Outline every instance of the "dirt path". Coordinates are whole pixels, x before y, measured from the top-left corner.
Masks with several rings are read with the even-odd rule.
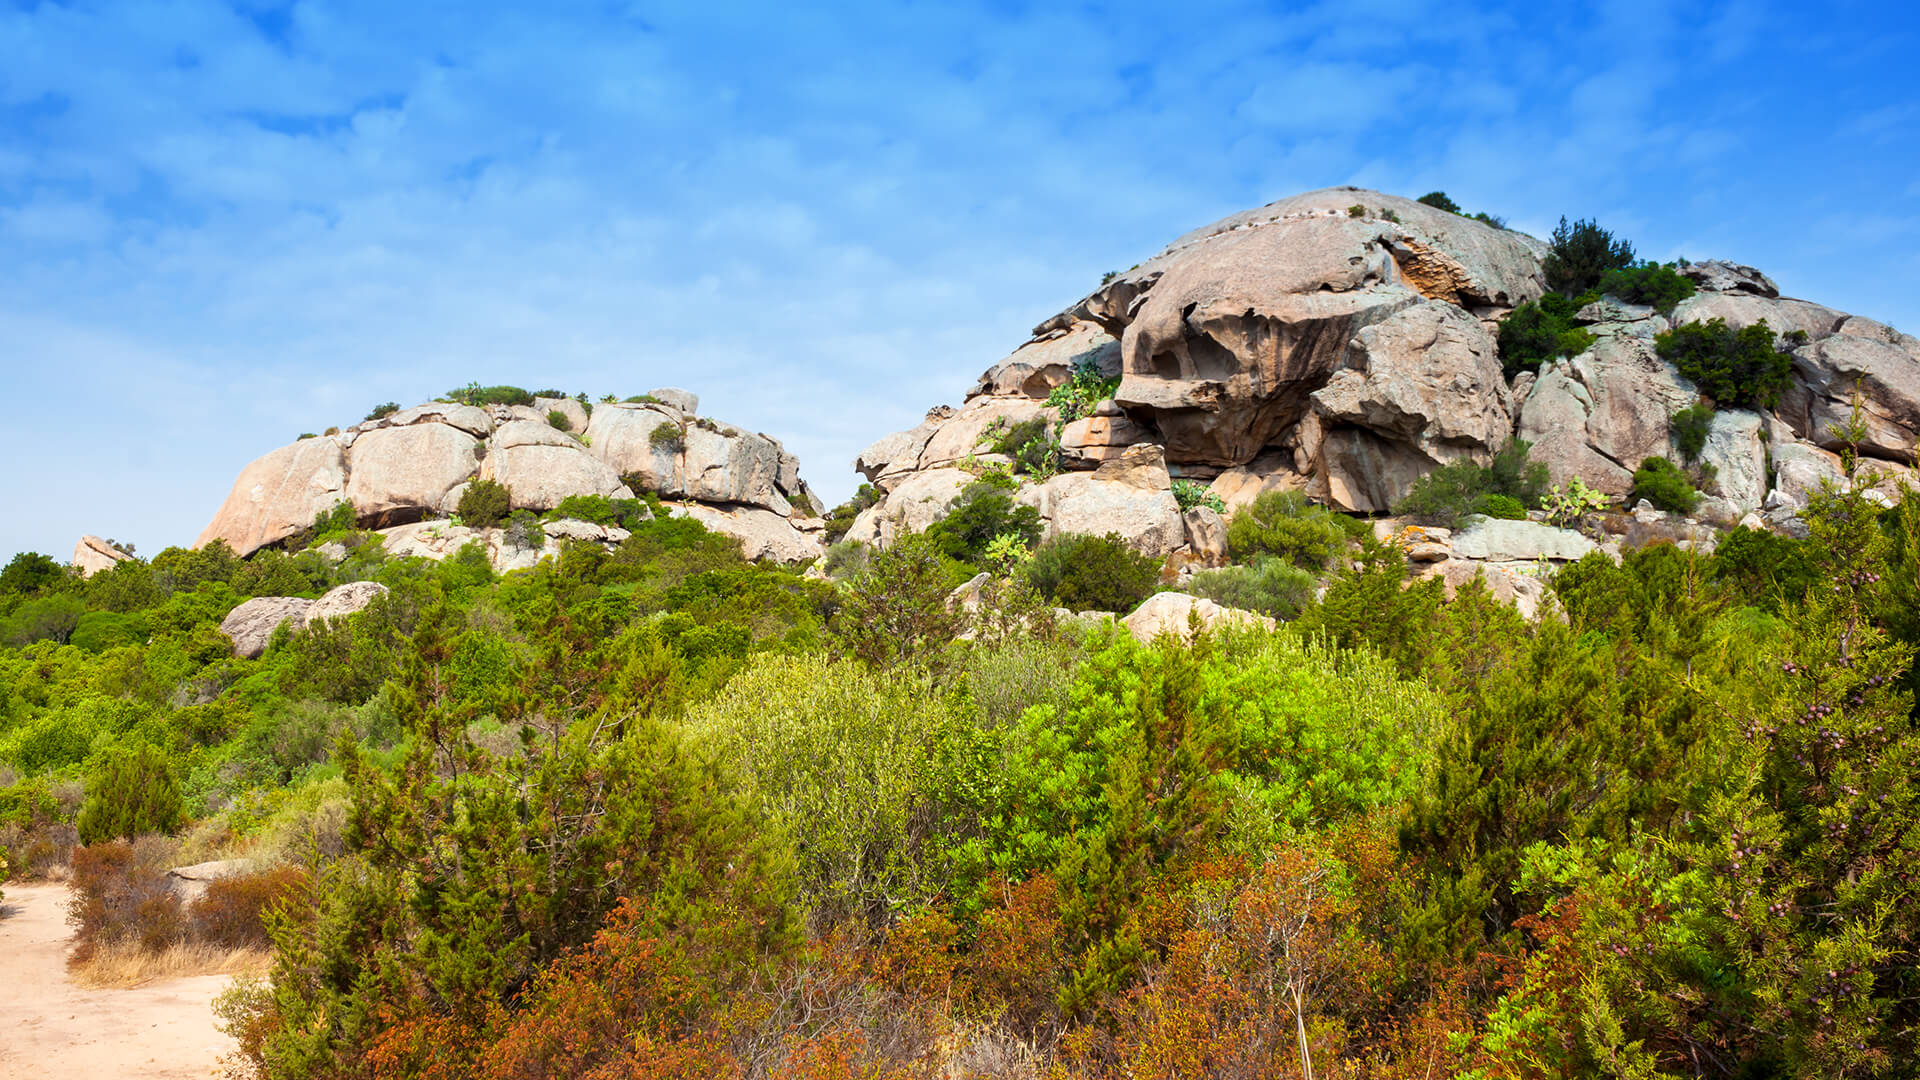
[[[86,990],[67,981],[65,963],[71,934],[64,917],[68,893],[64,885],[8,885],[0,905],[0,1080],[108,1080],[119,1077],[167,1080],[201,1079],[218,1074],[217,1058],[233,1049],[233,1042],[216,1030],[209,1004],[228,981],[228,976],[195,976],[124,990]]]

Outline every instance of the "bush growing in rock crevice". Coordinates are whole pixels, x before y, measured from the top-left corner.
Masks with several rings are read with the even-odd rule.
[[[1569,225],[1564,215],[1552,235],[1549,252],[1541,264],[1548,288],[1569,297],[1579,295],[1598,286],[1609,271],[1626,268],[1634,263],[1634,251],[1630,242],[1615,239],[1612,233],[1602,228],[1593,220],[1583,219]]]
[[[463,524],[472,528],[488,528],[497,525],[507,517],[511,510],[511,494],[503,484],[491,479],[477,478],[467,483],[458,502],[457,511]]]
[[[1771,410],[1791,380],[1792,356],[1778,348],[1776,336],[1764,319],[1735,331],[1721,317],[1709,321],[1687,323],[1655,337],[1657,353],[1722,407]]]
[[[1160,559],[1134,551],[1115,533],[1105,535],[1069,534],[1054,537],[1041,544],[1021,570],[1026,582],[1049,601],[1076,610],[1099,610],[1128,613],[1156,590]]]
[[[1522,512],[1537,508],[1548,487],[1548,473],[1545,464],[1529,461],[1530,442],[1511,439],[1485,466],[1466,459],[1440,467],[1416,480],[1402,499],[1394,505],[1393,511],[1427,525],[1454,528],[1468,515],[1478,513],[1496,517],[1510,517],[1514,508],[1505,500],[1511,500]]]
[[[1261,556],[1273,556],[1304,568],[1323,569],[1335,561],[1350,544],[1369,529],[1365,522],[1312,503],[1303,493],[1295,491],[1270,491],[1234,514],[1227,526],[1228,551],[1237,562],[1251,560]]]
[[[1629,500],[1645,499],[1658,509],[1676,513],[1690,513],[1697,505],[1699,496],[1686,475],[1677,465],[1663,457],[1648,457],[1633,474]]]

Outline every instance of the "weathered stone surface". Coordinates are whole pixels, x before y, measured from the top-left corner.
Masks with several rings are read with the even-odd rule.
[[[571,448],[578,448],[584,445],[570,434],[558,430],[544,421],[514,420],[501,425],[489,441],[489,453],[524,446],[555,446]]]
[[[1425,298],[1475,305],[1510,306],[1539,295],[1542,288],[1534,247],[1526,239],[1406,200],[1354,189],[1332,189],[1287,199],[1196,231],[1103,289],[1101,294],[1135,291],[1123,312],[1092,297],[1071,314],[1098,318],[1111,333],[1123,323],[1121,405],[1159,428],[1174,459],[1227,466],[1246,463],[1298,422],[1313,392],[1341,367],[1354,334]],[[1393,210],[1402,221],[1346,216],[1346,204]]]
[[[1300,442],[1334,506],[1355,511],[1385,511],[1417,478],[1435,466],[1463,457],[1490,455],[1511,437],[1510,396],[1493,340],[1481,322],[1453,305],[1427,301],[1399,310],[1382,322],[1362,328],[1352,343],[1349,368],[1335,372],[1310,398],[1319,423],[1302,425]]]
[[[974,475],[958,469],[942,468],[908,475],[889,495],[885,502],[862,512],[846,535],[846,539],[884,546],[891,544],[900,535],[922,531],[945,515],[950,505],[975,479]]]
[[[77,543],[71,563],[80,573],[82,577],[90,577],[103,570],[109,569],[120,562],[130,560],[132,556],[114,546],[104,539],[93,535],[83,535]]]
[[[345,455],[336,439],[325,436],[303,440],[275,450],[244,467],[227,499],[193,545],[198,549],[216,539],[223,539],[238,555],[247,555],[311,525],[315,517],[341,500],[346,478]]]
[[[1793,510],[1804,508],[1811,496],[1821,491],[1824,483],[1838,489],[1844,481],[1844,471],[1841,460],[1837,454],[1802,443],[1776,444],[1772,449],[1773,490],[1786,501],[1786,505]]]
[[[1024,344],[1011,355],[985,371],[967,395],[968,400],[981,395],[1016,396],[1045,399],[1053,389],[1067,382],[1078,365],[1086,364],[1107,378],[1118,377],[1121,371],[1119,342],[1096,323],[1075,321],[1069,326],[1053,330]]]
[[[362,433],[347,456],[348,476],[344,494],[361,520],[382,526],[420,519],[428,508],[439,506],[450,488],[473,476],[479,464],[478,442],[467,432],[439,422],[423,422],[407,426],[383,428]]]
[[[1255,501],[1263,493],[1278,490],[1305,490],[1309,480],[1294,469],[1292,452],[1276,451],[1263,454],[1247,464],[1224,470],[1208,484],[1208,491],[1222,500],[1229,515]]]
[[[731,428],[713,429],[695,424],[686,431],[684,452],[685,490],[688,497],[704,501],[748,504],[767,508],[784,517],[793,513],[790,505],[777,488],[782,452],[776,443],[762,436]]]
[[[1122,415],[1117,417],[1094,415],[1067,423],[1061,430],[1059,437],[1062,448],[1075,458],[1085,461],[1099,462],[1116,458],[1129,446],[1147,441],[1153,437],[1152,432]]]
[[[739,539],[744,557],[752,560],[767,559],[783,563],[793,563],[815,559],[825,552],[818,531],[803,531],[789,518],[763,508],[747,506],[722,507],[693,502],[678,509],[709,529]]]
[[[1546,463],[1554,476],[1563,482],[1576,477],[1606,494],[1624,494],[1630,486],[1632,470],[1646,457],[1670,454],[1670,417],[1696,401],[1698,391],[1655,353],[1650,341],[1629,336],[1607,335],[1580,356],[1543,365],[1521,411],[1517,434],[1532,443],[1531,459]]]
[[[1422,578],[1437,578],[1443,582],[1445,597],[1450,600],[1454,598],[1458,590],[1477,578],[1483,580],[1494,600],[1514,607],[1526,619],[1538,618],[1547,593],[1545,582],[1535,572],[1532,564],[1467,561],[1456,559],[1432,564]]]
[[[669,406],[677,409],[689,417],[697,416],[699,407],[699,397],[691,391],[674,387],[663,387],[649,391],[648,395]]]
[[[1202,506],[1185,512],[1183,516],[1186,529],[1187,545],[1197,565],[1204,567],[1224,567],[1229,560],[1225,518],[1215,510]]]
[[[1529,521],[1482,518],[1451,537],[1451,551],[1455,558],[1494,562],[1531,562],[1540,559],[1556,562],[1576,561],[1595,550],[1595,543],[1579,533]]]
[[[1042,485],[1023,487],[1015,496],[1017,502],[1036,507],[1046,527],[1046,535],[1115,533],[1137,550],[1161,556],[1186,543],[1186,527],[1158,446],[1131,447],[1123,457],[1107,462],[1092,473],[1072,473],[1055,476]]]
[[[365,609],[375,599],[389,591],[387,586],[374,582],[349,582],[333,588],[311,603],[299,617],[300,626],[328,619],[342,618]]]
[[[634,495],[608,465],[568,438],[568,446],[542,444],[522,445],[491,451],[481,464],[480,476],[501,483],[509,489],[512,508],[543,511],[555,507],[568,495],[583,494],[630,498]]]
[[[233,641],[235,656],[247,659],[257,658],[263,653],[274,631],[284,622],[292,620],[298,624],[314,601],[295,597],[256,597],[243,602],[232,610],[221,623],[219,630]]]
[[[477,407],[444,402],[430,402],[425,404],[398,411],[370,424],[379,427],[402,427],[422,423],[440,423],[466,432],[476,437],[483,438],[491,434],[496,424],[487,411]]]
[[[1746,293],[1771,299],[1779,296],[1778,287],[1769,277],[1752,267],[1719,260],[1711,260],[1683,266],[1679,272],[1695,281],[1701,290],[1724,293]]]
[[[1706,322],[1719,317],[1736,329],[1764,320],[1777,335],[1784,335],[1795,330],[1805,331],[1811,339],[1817,340],[1832,334],[1846,315],[1833,309],[1796,299],[1782,298],[1775,299],[1744,293],[1702,292],[1681,302],[1674,310],[1671,321],[1676,326],[1691,322]]]
[[[1920,436],[1920,360],[1900,346],[1878,339],[1836,334],[1794,351],[1794,386],[1781,398],[1780,414],[1802,439],[1835,450],[1845,444],[1834,429],[1850,420],[1854,395],[1857,389],[1867,436],[1859,443],[1862,454],[1901,461],[1910,461]]]
[[[1123,626],[1139,641],[1147,645],[1164,635],[1170,635],[1183,642],[1191,641],[1193,634],[1193,623],[1197,621],[1202,631],[1213,631],[1230,626],[1253,627],[1272,629],[1276,624],[1272,618],[1258,613],[1225,607],[1211,600],[1176,592],[1160,592],[1149,598],[1123,620]]]
[[[883,491],[889,490],[902,477],[920,468],[921,457],[928,442],[947,420],[954,416],[958,410],[942,405],[929,410],[922,422],[913,429],[885,436],[867,447],[855,460],[854,468]]]
[[[452,556],[469,543],[479,543],[486,554],[490,565],[498,574],[527,568],[536,564],[543,553],[542,549],[524,547],[506,542],[505,530],[499,528],[477,529],[454,525],[445,521],[423,521],[379,531],[386,551],[393,557],[420,557],[437,561]]]
[[[254,860],[242,858],[210,861],[168,869],[166,876],[166,888],[184,904],[190,904],[204,894],[210,883],[226,878],[254,873],[258,866]]]
[[[1700,457],[1703,463],[1713,466],[1717,473],[1716,481],[1719,493],[1738,509],[1731,514],[1734,521],[1762,505],[1768,486],[1766,446],[1762,437],[1763,420],[1757,413],[1742,410],[1716,412]]]
[[[685,493],[684,469],[681,456],[672,443],[656,446],[653,432],[664,427],[678,432],[682,425],[679,420],[654,407],[624,404],[603,404],[596,407],[587,427],[588,452],[604,462],[620,476],[634,476],[644,488],[666,497],[677,497]]]
[[[957,413],[943,421],[927,440],[916,467],[920,469],[941,468],[987,452],[992,441],[988,431],[1003,431],[1036,418],[1045,418],[1050,424],[1056,417],[1054,411],[1044,408],[1040,403],[1024,398],[979,398],[970,402]]]
[[[631,535],[629,531],[619,527],[567,518],[545,523],[544,531],[549,539],[556,541],[597,542],[612,546],[619,544]]]
[[[551,423],[551,413],[557,411],[563,415],[568,423],[567,431],[575,433],[586,432],[590,422],[589,411],[585,405],[573,398],[558,398],[536,397],[534,405],[535,410],[547,416]]]

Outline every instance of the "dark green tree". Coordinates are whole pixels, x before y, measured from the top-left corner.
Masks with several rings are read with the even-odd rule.
[[[1630,266],[1634,259],[1634,249],[1628,241],[1615,239],[1612,233],[1598,226],[1595,221],[1584,219],[1569,225],[1564,215],[1552,235],[1549,252],[1541,263],[1548,287],[1571,298],[1598,286],[1608,271]]]
[[[130,839],[151,832],[169,833],[179,828],[185,815],[179,785],[165,751],[144,743],[112,753],[87,776],[86,794],[78,819],[78,831],[81,842],[87,844],[122,838]]]

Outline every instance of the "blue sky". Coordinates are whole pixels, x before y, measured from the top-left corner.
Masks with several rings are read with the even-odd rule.
[[[66,558],[81,531],[133,540],[145,554],[194,539],[247,461],[297,436],[474,380],[624,395],[675,384],[702,394],[704,412],[781,437],[830,499],[850,494],[857,450],[960,394],[1037,323],[1189,228],[1293,192],[1348,182],[1413,196],[1436,188],[1542,236],[1561,214],[1595,217],[1650,257],[1727,257],[1762,267],[1789,293],[1920,328],[1920,96],[1911,88],[1920,18],[1892,4],[1435,5],[1352,1],[1314,5],[734,4],[0,3],[0,364],[11,405],[0,437],[0,559],[30,548]]]

